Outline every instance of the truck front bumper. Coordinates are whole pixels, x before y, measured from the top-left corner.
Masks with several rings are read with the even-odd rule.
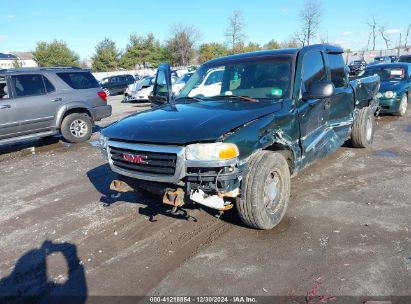
[[[168,189],[183,188],[188,195],[191,191],[200,189],[208,194],[214,193],[231,193],[239,188],[242,178],[242,171],[239,167],[237,158],[233,159],[216,161],[189,161],[185,159],[185,147],[179,146],[153,145],[127,143],[109,140],[107,150],[102,153],[108,156],[108,160],[111,170],[119,174],[119,179],[125,182],[133,188],[142,188],[160,194]],[[163,155],[175,155],[175,166],[173,174],[160,174],[152,172],[148,172],[149,169],[143,164],[129,164],[120,159],[119,151],[130,155],[148,157],[149,160],[151,155],[155,153],[156,160]],[[152,168],[157,171],[162,168]]]
[[[380,98],[379,103],[380,113],[396,113],[399,111],[401,100],[401,96],[396,96],[396,97],[388,99],[384,98]]]

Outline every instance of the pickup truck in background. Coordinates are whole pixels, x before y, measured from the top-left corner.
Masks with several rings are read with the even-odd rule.
[[[132,115],[114,123],[101,131],[100,146],[112,170],[118,173],[118,179],[112,182],[111,189],[121,192],[142,189],[162,194],[164,203],[174,206],[173,211],[187,202],[194,202],[223,212],[235,206],[245,225],[260,229],[271,229],[281,221],[286,211],[290,195],[291,177],[308,165],[331,153],[349,139],[354,147],[366,148],[372,144],[374,133],[374,116],[378,108],[377,94],[380,83],[378,75],[349,81],[342,54],[343,49],[329,45],[314,45],[297,49],[286,49],[263,51],[234,55],[212,60],[204,64],[197,70],[177,96],[173,96],[169,65],[161,65],[158,69],[151,102],[158,105],[149,110]],[[217,70],[222,73],[220,90],[197,90],[209,72]]]

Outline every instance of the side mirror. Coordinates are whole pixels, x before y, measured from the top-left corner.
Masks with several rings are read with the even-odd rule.
[[[303,94],[303,98],[304,100],[313,99],[321,99],[330,97],[334,94],[335,88],[333,83],[329,81],[320,81],[316,82],[313,82],[310,86],[309,91]]]

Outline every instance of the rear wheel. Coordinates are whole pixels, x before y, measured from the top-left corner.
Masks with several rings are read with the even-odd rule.
[[[375,119],[374,114],[370,107],[365,107],[360,109],[355,120],[352,128],[351,139],[353,147],[364,148],[370,147],[373,141],[374,135],[375,123]]]
[[[399,110],[397,114],[399,115],[397,116],[405,116],[406,112],[407,112],[408,104],[408,98],[406,94],[405,93],[401,99]]]
[[[66,116],[63,120],[61,127],[61,132],[65,140],[69,142],[74,143],[82,142],[87,140],[91,137],[92,131],[92,123],[91,119],[87,114],[81,113],[74,113]]]
[[[260,151],[249,161],[249,170],[243,182],[242,197],[237,203],[237,209],[241,219],[247,225],[254,228],[263,229],[271,229],[280,223],[285,214],[288,204],[290,193],[290,173],[288,164],[284,156],[279,153],[267,151]]]

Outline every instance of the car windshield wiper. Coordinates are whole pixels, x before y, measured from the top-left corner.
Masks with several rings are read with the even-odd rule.
[[[258,100],[250,97],[248,96],[231,95],[216,95],[209,98],[219,98],[236,99],[241,99],[250,102],[258,102]]]
[[[177,101],[185,99],[198,101],[202,101],[204,99],[196,97],[191,97],[187,96],[185,97],[180,97],[175,99],[175,101]]]

